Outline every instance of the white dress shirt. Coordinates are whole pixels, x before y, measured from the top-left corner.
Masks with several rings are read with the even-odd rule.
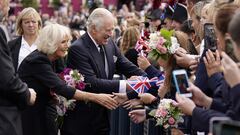
[[[126,81],[124,80],[120,80],[119,88],[119,92],[122,93],[126,93]],[[105,54],[105,71],[108,77],[108,70],[109,72],[108,68],[108,64],[106,56],[106,51]],[[92,37],[88,31],[88,35],[89,35],[91,39],[94,43],[99,52],[100,52],[100,50],[99,46],[96,42]]]
[[[34,44],[33,44],[30,46],[26,41],[22,35],[21,47],[20,48],[18,60],[18,69],[20,65],[25,58],[32,52],[37,49],[37,46]]]

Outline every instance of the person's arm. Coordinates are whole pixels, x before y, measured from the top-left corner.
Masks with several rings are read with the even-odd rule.
[[[31,66],[32,67],[28,66],[30,68],[34,68],[33,72],[31,74],[37,79],[41,82],[41,84],[46,86],[52,89],[56,93],[65,97],[68,99],[74,99],[84,101],[91,101],[99,104],[109,109],[114,109],[117,107],[118,103],[113,99],[113,95],[107,94],[97,94],[81,91],[71,87],[67,85],[64,81],[60,79],[57,75],[52,69],[51,65],[49,64],[31,64]],[[27,69],[27,66],[25,66],[26,67]]]
[[[26,84],[22,82],[16,74],[13,66],[12,60],[10,56],[9,49],[6,44],[6,42],[2,39],[2,35],[0,35],[0,72],[1,76],[0,83],[0,92],[3,97],[5,97],[9,98],[12,102],[16,104],[20,107],[23,108],[27,105],[30,104],[30,93]]]
[[[196,107],[193,109],[192,116],[192,128],[197,131],[201,131],[208,132],[209,128],[209,123],[211,118],[214,117],[225,117],[227,116],[223,113],[217,111],[204,109],[202,108]]]

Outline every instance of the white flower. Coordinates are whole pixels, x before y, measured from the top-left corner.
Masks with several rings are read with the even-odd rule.
[[[160,37],[160,34],[155,32],[156,33],[151,33],[149,37],[150,39],[149,43],[149,47],[153,49],[156,49],[156,47]]]
[[[176,37],[171,37],[171,47],[169,49],[169,53],[174,54],[176,51],[180,46],[180,43],[179,45],[178,41]]]
[[[74,73],[72,69],[69,73],[69,75],[73,76],[71,75]]]

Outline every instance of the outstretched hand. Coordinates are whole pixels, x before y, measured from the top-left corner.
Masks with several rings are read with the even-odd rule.
[[[111,110],[116,109],[118,106],[118,102],[114,99],[114,95],[108,94],[96,94],[93,100],[95,102]]]
[[[131,111],[130,110],[129,115],[130,119],[135,123],[139,123],[143,122],[146,118],[146,110],[144,109],[139,109]]]
[[[125,93],[114,93],[113,91],[114,99],[114,100],[118,102],[118,104],[122,105],[124,102],[128,100],[127,94]]]
[[[156,101],[156,97],[149,93],[142,93],[144,94],[139,94],[139,96],[138,96],[143,103],[146,104],[151,104],[155,99]]]
[[[142,104],[142,101],[138,99],[131,99],[133,100],[129,100],[125,102],[122,104],[124,108],[126,108],[128,110],[134,107]]]

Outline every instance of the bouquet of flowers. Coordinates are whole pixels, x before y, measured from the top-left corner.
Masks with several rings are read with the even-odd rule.
[[[177,128],[178,123],[183,122],[182,114],[180,110],[177,107],[173,106],[173,104],[175,101],[171,99],[162,99],[157,109],[152,110],[149,114],[155,118],[156,118],[157,124],[155,125],[160,125],[164,127],[164,129],[172,128],[173,127]]]
[[[162,28],[159,32],[151,33],[150,32],[149,40],[143,43],[147,44],[150,51],[149,52],[148,57],[153,59],[154,60],[158,60],[160,58],[167,60],[170,55],[175,53],[175,52],[179,47],[180,46],[176,37],[173,36],[174,32],[173,30],[170,31],[166,29]],[[142,41],[141,42],[137,42],[140,43],[144,41]],[[144,39],[139,39],[142,40],[143,40]]]
[[[67,85],[77,89],[80,90],[84,90],[85,88],[84,78],[82,74],[80,74],[78,70],[74,70],[70,68],[65,68],[64,71],[59,74],[59,77],[66,82]],[[67,110],[73,110],[75,106],[75,101],[74,99],[68,100],[64,97],[59,95],[57,95],[58,104],[56,106],[57,111],[58,115],[57,122],[60,127],[63,123],[63,117],[65,114]]]

